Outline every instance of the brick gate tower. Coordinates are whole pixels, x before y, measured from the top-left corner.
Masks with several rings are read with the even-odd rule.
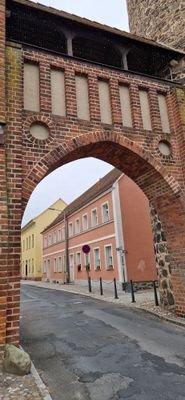
[[[127,0],[127,5],[128,9],[130,30],[131,32],[140,36],[144,36],[154,40],[159,41],[168,45],[185,50],[185,5],[184,1],[180,0],[159,0],[155,1],[151,0]]]
[[[185,56],[184,51],[145,39],[27,0],[0,0],[0,212],[0,347],[6,343],[19,344],[20,296],[21,222],[23,213],[33,190],[44,177],[57,168],[72,161],[86,157],[95,157],[108,162],[130,177],[146,195],[159,216],[154,215],[157,225],[156,240],[159,283],[162,304],[167,307],[175,307],[178,316],[185,316],[185,131],[185,93],[183,84],[171,75],[170,66],[183,64]],[[143,26],[146,17],[138,5],[134,11],[135,0],[128,2],[133,22],[140,18]],[[148,7],[152,8],[152,0],[136,1]],[[174,9],[178,1],[168,0]],[[181,36],[176,27],[176,39]],[[182,31],[184,22],[182,17],[180,24]],[[151,24],[154,19],[151,14]]]

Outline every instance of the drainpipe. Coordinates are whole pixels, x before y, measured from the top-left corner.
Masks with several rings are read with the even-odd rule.
[[[65,212],[64,213],[64,219],[65,235],[65,276],[66,280],[65,278],[65,283],[69,284],[70,282],[70,276],[69,261],[69,257],[68,240],[68,222]]]

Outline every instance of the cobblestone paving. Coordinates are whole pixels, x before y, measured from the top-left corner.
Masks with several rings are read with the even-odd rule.
[[[38,388],[32,375],[30,374],[26,376],[18,376],[2,372],[2,366],[0,362],[0,400],[42,400],[43,398],[40,394]]]

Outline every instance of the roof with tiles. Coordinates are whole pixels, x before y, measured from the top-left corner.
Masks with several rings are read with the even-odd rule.
[[[90,202],[94,200],[105,192],[111,189],[115,181],[122,175],[121,171],[115,168],[112,170],[86,191],[66,207],[61,213],[50,225],[46,227],[42,233],[46,232],[47,231],[58,224],[63,221],[65,217],[67,217],[71,215],[75,212],[83,207]]]

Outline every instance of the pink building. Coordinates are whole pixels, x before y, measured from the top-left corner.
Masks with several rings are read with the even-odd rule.
[[[109,281],[115,278],[121,283],[127,282],[131,280],[136,281],[148,281],[155,280],[157,276],[156,272],[154,251],[148,200],[136,184],[125,175],[116,169],[114,169],[98,182],[69,205],[63,211],[43,232],[43,279],[47,280],[63,282],[74,281],[79,282],[86,281],[88,273],[92,280],[98,280],[101,276],[104,281]],[[90,245],[90,250],[89,254],[83,254],[82,247],[86,244]]]

